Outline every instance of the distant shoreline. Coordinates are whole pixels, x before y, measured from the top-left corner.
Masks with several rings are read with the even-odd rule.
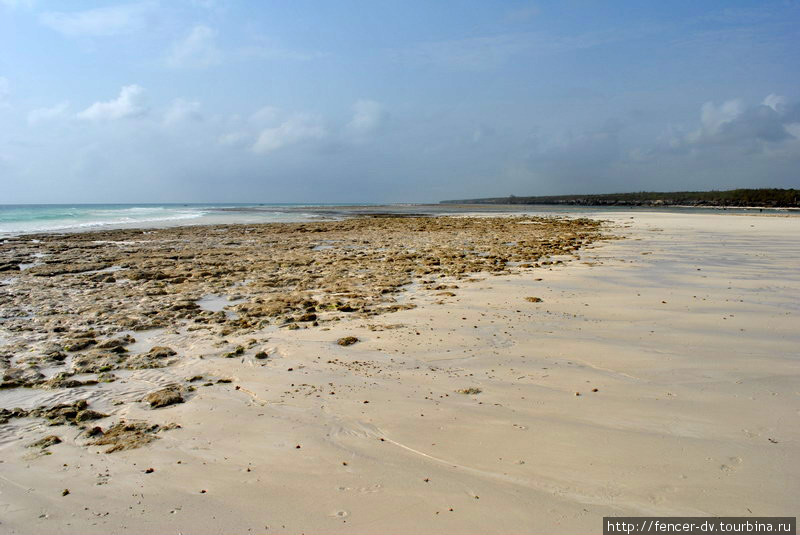
[[[800,208],[800,190],[770,188],[768,189],[739,189],[719,191],[642,192],[573,195],[527,196],[520,197],[513,195],[506,197],[484,198],[461,200],[444,200],[439,204],[492,204],[537,205],[592,206],[621,206],[713,208],[735,208],[752,209],[775,208]]]

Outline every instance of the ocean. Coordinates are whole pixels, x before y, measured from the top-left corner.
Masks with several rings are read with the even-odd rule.
[[[138,228],[210,224],[241,223],[294,222],[319,219],[321,215],[303,211],[304,207],[320,209],[326,205],[280,204],[232,204],[86,204],[0,205],[0,236],[36,233],[88,231],[109,228]]]
[[[190,204],[84,204],[0,205],[0,237],[37,233],[66,233],[117,228],[153,228],[192,225],[287,222],[299,222],[339,218],[373,213],[407,215],[473,214],[522,213],[536,215],[564,215],[600,217],[611,212],[634,212],[647,211],[690,213],[722,212],[714,208],[648,207],[610,207],[534,205],[465,205],[397,204],[387,205],[362,203],[340,204],[248,204],[242,203]],[[760,210],[754,209],[730,208],[728,213],[746,213]],[[774,209],[770,212],[790,212]]]

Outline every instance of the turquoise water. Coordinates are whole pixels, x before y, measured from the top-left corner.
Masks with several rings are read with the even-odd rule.
[[[313,220],[317,215],[303,212],[304,205],[226,204],[71,204],[67,205],[0,205],[0,235],[10,235],[43,232],[69,232],[110,228],[173,226],[191,224],[245,223]]]

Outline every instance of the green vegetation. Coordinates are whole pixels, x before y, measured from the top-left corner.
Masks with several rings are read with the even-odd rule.
[[[706,206],[729,207],[800,207],[800,190],[792,189],[740,189],[721,191],[687,192],[639,192],[604,194],[537,196],[519,197],[512,195],[507,197],[441,201],[441,204],[543,204],[599,206]]]

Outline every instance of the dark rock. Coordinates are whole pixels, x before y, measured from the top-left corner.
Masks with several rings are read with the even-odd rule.
[[[88,421],[105,418],[109,415],[107,415],[90,409],[86,409],[81,411],[76,414],[75,418],[75,422],[79,423],[81,422]]]

